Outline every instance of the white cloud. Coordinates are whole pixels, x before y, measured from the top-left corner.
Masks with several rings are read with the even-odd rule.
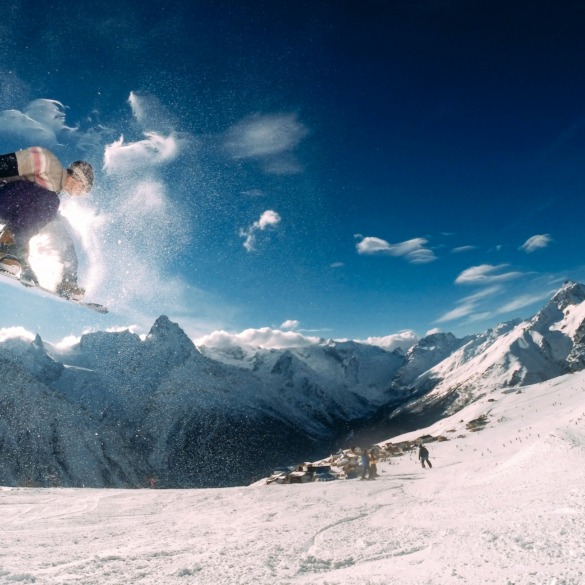
[[[43,99],[36,99],[29,103],[25,109],[24,113],[32,119],[38,122],[55,133],[56,135],[62,132],[74,132],[75,128],[67,126],[65,122],[66,115],[65,112],[65,107],[62,103],[55,100]]]
[[[153,132],[146,132],[144,140],[125,144],[123,136],[112,144],[106,146],[104,154],[104,170],[109,174],[123,171],[132,171],[170,162],[176,158],[179,153],[181,142],[176,135],[172,133],[166,136]]]
[[[245,249],[249,252],[253,251],[255,248],[257,232],[265,230],[269,228],[273,228],[281,222],[281,216],[276,212],[272,210],[267,210],[262,213],[259,219],[246,229],[240,229],[240,235],[245,238],[244,245]]]
[[[263,230],[270,226],[273,226],[279,223],[281,219],[278,213],[272,210],[266,210],[261,216],[258,222],[257,222],[259,229]]]
[[[258,115],[252,116],[236,124],[228,131],[226,139],[226,146],[235,158],[254,158],[283,153],[294,149],[308,133],[307,128],[297,120],[297,114],[279,114],[277,115]]]
[[[261,348],[272,349],[280,349],[313,345],[323,342],[322,338],[305,336],[297,332],[289,331],[283,331],[266,327],[257,329],[249,329],[245,330],[240,333],[229,333],[225,331],[216,331],[210,334],[195,340],[195,345],[226,349],[243,345]]]
[[[261,161],[265,172],[271,174],[294,174],[302,170],[293,153],[294,150],[309,132],[305,125],[301,123],[295,113],[288,114],[256,115],[248,117],[231,127],[225,135],[224,146],[235,160],[248,159]]]
[[[345,263],[341,262],[335,262],[330,265],[331,268],[341,268],[345,266]]]
[[[54,348],[59,352],[67,352],[79,344],[81,337],[79,336],[71,335],[65,337],[58,342],[54,344]]]
[[[27,145],[38,145],[53,148],[63,143],[72,143],[83,150],[87,150],[98,145],[101,140],[101,136],[108,130],[100,126],[96,126],[86,131],[81,130],[78,126],[73,127],[66,125],[66,107],[59,101],[48,99],[37,99],[32,101],[25,107],[23,112],[13,109],[0,112],[0,133],[6,136],[13,137],[19,143],[23,143]]]
[[[543,234],[539,235],[535,235],[529,238],[520,248],[522,250],[528,253],[531,253],[538,249],[545,248],[552,242],[552,237],[548,234]]]
[[[35,334],[31,332],[20,326],[14,326],[0,329],[0,344],[10,339],[18,338],[23,340],[31,341],[35,339]]]
[[[401,332],[381,337],[369,337],[364,340],[357,340],[360,343],[377,346],[389,351],[393,351],[399,349],[406,351],[418,342],[419,338],[414,331],[406,330]]]
[[[27,144],[37,144],[47,146],[55,146],[58,142],[55,132],[20,111],[14,110],[6,110],[0,113],[0,132],[3,135],[11,135]]]
[[[299,324],[300,324],[298,320],[287,320],[281,324],[280,329],[285,329],[290,330],[299,328]]]
[[[395,244],[392,244],[378,237],[364,237],[357,235],[355,236],[363,239],[355,245],[358,253],[364,255],[387,255],[397,257],[405,257],[409,262],[417,264],[428,263],[437,259],[433,251],[424,246],[429,242],[424,238],[416,238]]]
[[[495,266],[493,265],[485,264],[471,267],[463,271],[455,280],[455,284],[472,285],[484,285],[499,282],[508,281],[522,276],[521,272],[514,271],[508,272],[500,272],[509,265],[504,264]]]

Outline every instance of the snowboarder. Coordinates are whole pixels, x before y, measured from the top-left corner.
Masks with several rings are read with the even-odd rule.
[[[38,285],[38,280],[29,264],[29,241],[53,220],[57,219],[60,202],[58,193],[65,191],[72,196],[79,196],[89,192],[93,185],[94,175],[92,166],[87,161],[75,161],[66,170],[55,155],[45,148],[36,146],[0,156],[0,223],[5,224],[0,234],[0,267],[10,272],[19,271],[21,281],[25,284]],[[77,285],[77,258],[72,243],[69,247],[69,258],[64,262],[65,268],[61,283],[57,287],[56,293],[66,298],[82,298],[85,291]]]
[[[418,458],[421,462],[423,468],[425,468],[425,462],[428,464],[429,468],[432,468],[432,465],[429,459],[429,452],[427,448],[422,444],[420,444],[419,447]]]

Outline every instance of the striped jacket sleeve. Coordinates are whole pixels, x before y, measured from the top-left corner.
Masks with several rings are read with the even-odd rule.
[[[67,173],[55,155],[48,150],[42,147],[35,146],[15,152],[17,163],[19,176],[51,191],[58,192],[63,188],[64,183]]]

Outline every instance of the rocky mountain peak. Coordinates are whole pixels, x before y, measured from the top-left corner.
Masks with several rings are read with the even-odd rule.
[[[564,313],[568,306],[581,304],[585,299],[585,287],[581,284],[571,281],[566,281],[560,289],[554,294],[550,300],[535,316],[530,323],[530,326],[536,330],[548,329],[555,323],[560,321],[565,317]]]
[[[553,296],[549,304],[554,304],[562,310],[571,305],[575,305],[579,304],[585,300],[585,286],[579,283],[572,281],[566,281],[563,285]]]
[[[186,335],[179,325],[170,320],[166,315],[161,315],[156,319],[149,332],[147,338],[167,338],[171,336],[186,336]]]
[[[165,315],[162,315],[156,319],[146,338],[146,342],[154,343],[158,346],[164,346],[169,350],[176,355],[181,355],[184,359],[201,354],[192,341],[178,324],[173,322]]]

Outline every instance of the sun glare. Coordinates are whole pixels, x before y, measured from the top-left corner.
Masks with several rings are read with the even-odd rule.
[[[50,290],[55,290],[61,279],[63,271],[63,265],[60,259],[59,254],[54,245],[53,238],[48,234],[39,234],[31,239],[29,247],[29,262],[38,279],[41,286]]]

